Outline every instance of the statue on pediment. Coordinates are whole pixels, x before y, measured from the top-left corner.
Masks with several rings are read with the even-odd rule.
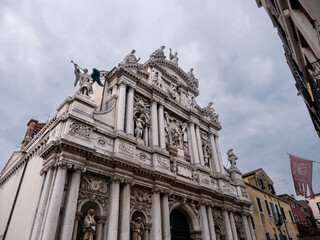
[[[165,46],[161,46],[160,48],[156,50],[150,55],[150,59],[164,59],[167,57],[164,55],[164,51],[163,51],[165,48]]]
[[[120,64],[131,64],[138,63],[140,59],[140,58],[139,56],[138,60],[134,54],[136,51],[133,49],[123,60]]]
[[[170,53],[169,58],[171,62],[177,65],[178,65],[178,62],[179,58],[177,57],[178,53],[176,51],[175,54],[172,54],[172,51],[170,47]]]
[[[231,167],[229,168],[235,168],[236,166],[236,160],[239,158],[233,153],[233,149],[232,148],[227,151],[228,159],[229,163],[230,161]]]
[[[100,86],[104,86],[101,81],[100,78],[100,71],[94,68],[93,67],[93,71],[89,76],[88,71],[88,69],[84,68],[82,68],[75,63],[71,60],[72,64],[73,63],[75,68],[74,73],[76,76],[74,87],[79,83],[80,89],[79,88],[79,93],[85,96],[89,97],[91,93],[92,94],[93,94],[93,90],[92,86],[96,81]]]
[[[193,73],[193,68],[192,68],[187,72],[189,83],[190,83],[192,87],[194,87],[198,88],[199,86],[199,82],[197,78],[196,79]]]

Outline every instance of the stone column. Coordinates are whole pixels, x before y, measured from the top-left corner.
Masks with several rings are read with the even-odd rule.
[[[215,142],[214,135],[215,134],[211,133],[209,135],[210,142],[212,153],[212,157],[214,169],[212,169],[216,172],[221,172],[220,167],[219,160],[216,147]]]
[[[80,183],[81,175],[81,170],[77,170],[72,173],[69,189],[67,194],[65,207],[64,212],[63,220],[62,222],[61,239],[70,240],[72,239],[72,236],[75,219],[78,197]]]
[[[211,206],[207,206],[207,213],[209,226],[210,238],[212,240],[216,240],[215,228],[214,221],[213,217],[212,208]]]
[[[230,223],[233,237],[233,240],[238,240],[237,231],[236,232],[236,227],[234,219],[234,216],[232,211],[230,211],[229,214]]]
[[[117,239],[118,229],[119,211],[119,207],[120,187],[120,182],[116,179],[111,183],[110,196],[109,207],[109,211],[108,226],[107,239]]]
[[[126,132],[129,134],[133,135],[134,133],[133,116],[134,97],[134,90],[131,86],[128,91],[127,101],[126,108]]]
[[[117,122],[116,129],[119,130],[124,131],[124,125],[125,113],[125,109],[126,91],[126,86],[123,82],[122,84],[121,82],[120,87],[118,99],[117,110]]]
[[[202,142],[200,133],[200,129],[198,125],[195,126],[196,133],[196,137],[197,141],[198,151],[200,162],[203,166],[204,164],[203,153],[202,146]]]
[[[215,144],[218,157],[219,162],[219,166],[220,172],[224,173],[224,167],[222,161],[220,149],[219,142],[218,140],[219,136],[217,135],[215,135]]]
[[[191,139],[192,149],[193,159],[195,164],[199,164],[200,162],[198,152],[198,147],[196,137],[194,124],[192,121],[189,126],[190,130]]]
[[[246,215],[244,214],[242,214],[242,222],[244,227],[246,238],[248,240],[252,240],[251,235],[249,228],[249,227]]]
[[[128,240],[130,237],[130,184],[128,183],[124,183],[122,189],[121,203],[120,227],[120,240]]]
[[[80,219],[81,219],[79,215],[79,213],[77,213],[75,217],[75,221],[74,225],[73,234],[72,240],[76,240],[77,236],[78,224]]]
[[[160,193],[156,191],[155,190],[152,196],[152,211],[151,209],[152,219],[151,235],[151,239],[154,240],[160,240],[162,239],[161,220],[161,210]]]
[[[51,197],[49,201],[49,206],[47,216],[45,220],[42,238],[41,239],[51,240],[55,239],[58,222],[63,196],[67,172],[67,168],[65,164],[62,164],[58,166],[54,185],[52,191]]]
[[[208,219],[206,210],[206,206],[202,204],[201,205],[199,211],[200,216],[200,220],[202,231],[202,239],[207,239],[209,240],[210,238],[209,227],[208,223]]]
[[[165,143],[165,138],[164,121],[164,114],[163,105],[161,104],[159,104],[158,112],[159,124],[159,130],[160,144],[160,148],[164,149],[166,148]]]
[[[30,239],[32,239],[33,240],[38,238],[40,234],[42,224],[45,212],[45,211],[48,201],[49,192],[52,181],[53,175],[53,169],[51,168],[50,167],[46,174],[45,179],[44,185],[42,191],[42,192],[39,203],[38,208],[36,215],[34,225],[31,234]]]
[[[103,232],[104,226],[103,228],[104,222],[104,220],[100,219],[97,221],[97,236],[96,234],[97,240],[103,240]]]
[[[151,111],[151,132],[152,146],[158,146],[158,121],[157,106],[157,102],[154,100],[152,100]]]
[[[149,146],[149,130],[147,126],[144,128],[144,142],[145,146]]]
[[[247,216],[247,221],[248,223],[251,236],[251,238],[252,240],[256,240],[255,234],[252,224],[251,220],[251,216],[249,216],[251,215]]]
[[[223,209],[223,216],[224,224],[226,235],[226,240],[233,240],[232,236],[232,232],[231,228],[230,223],[228,212],[228,210],[227,209]]]
[[[169,209],[168,194],[163,194],[161,197],[161,201],[162,219],[162,239],[165,240],[169,240],[171,239],[170,230],[170,218],[169,213],[170,215]]]

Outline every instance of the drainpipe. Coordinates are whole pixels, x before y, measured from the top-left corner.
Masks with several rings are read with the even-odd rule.
[[[7,232],[10,225],[11,220],[14,210],[17,200],[20,190],[25,173],[29,160],[29,157],[26,157],[25,161],[26,161],[22,174],[20,180],[17,190],[12,207],[10,213],[7,224],[6,225],[5,232],[4,230],[3,240],[7,239],[6,238]]]

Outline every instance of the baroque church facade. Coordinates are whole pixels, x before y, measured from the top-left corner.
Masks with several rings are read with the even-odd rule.
[[[171,54],[167,60],[162,46],[151,54],[150,58],[144,64],[140,64],[133,51],[116,67],[109,71],[101,71],[98,82],[104,84],[102,88],[92,81],[93,75],[89,75],[75,64],[75,73],[80,87],[74,96],[67,98],[59,107],[55,115],[33,138],[21,152],[14,153],[1,173],[0,184],[0,201],[6,204],[1,204],[0,233],[7,239],[77,240],[81,239],[98,240],[168,240],[173,239],[221,240],[256,239],[250,217],[250,201],[240,172],[236,165],[237,158],[230,149],[227,156],[232,166],[228,169],[223,166],[219,143],[218,131],[222,128],[211,102],[203,108],[196,103],[196,98],[199,94],[198,80],[193,73],[193,68],[186,72],[179,67],[177,53]]]

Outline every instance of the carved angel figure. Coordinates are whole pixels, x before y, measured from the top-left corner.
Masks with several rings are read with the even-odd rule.
[[[96,223],[94,219],[94,210],[92,209],[90,209],[87,214],[84,220],[83,227],[83,234],[81,238],[81,240],[93,240],[93,239],[95,232],[96,227]]]
[[[227,151],[228,159],[231,165],[231,169],[232,168],[236,167],[236,160],[239,158],[233,153],[233,149],[232,148]]]
[[[83,69],[79,67],[76,63],[74,63],[74,67],[75,67],[74,73],[76,76],[75,82],[74,85],[75,86],[79,83],[80,88],[79,91],[81,94],[89,97],[90,94],[93,94],[93,91],[92,86],[94,82],[96,82],[101,86],[105,86],[101,83],[100,78],[100,71],[94,68],[92,74],[89,75],[88,73],[88,69]]]
[[[193,73],[193,68],[191,68],[187,73],[189,80],[191,85],[193,85],[198,88],[199,86],[199,82],[197,78],[196,79]]]
[[[164,51],[163,51],[165,48],[165,46],[161,46],[160,48],[156,50],[150,55],[150,59],[164,59],[167,57],[164,55]]]
[[[133,49],[123,60],[120,64],[133,63],[138,63],[140,59],[140,58],[139,56],[138,60],[134,54],[136,51]]]
[[[209,162],[211,155],[211,149],[209,145],[208,144],[204,144],[206,145],[203,145],[203,152],[204,162],[207,167],[209,167]]]
[[[142,238],[142,237],[144,230],[144,223],[143,225],[141,217],[137,217],[134,221],[131,221],[130,226],[132,233],[132,235],[131,240],[141,240]]]
[[[178,102],[180,102],[181,95],[180,92],[179,85],[172,84],[171,87],[170,91],[171,97],[177,101]]]

